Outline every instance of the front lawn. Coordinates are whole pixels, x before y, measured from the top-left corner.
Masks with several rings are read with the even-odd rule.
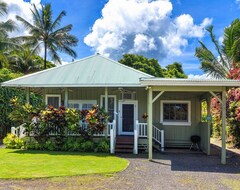
[[[35,178],[44,177],[65,176],[69,176],[91,174],[98,174],[111,173],[118,172],[123,170],[127,167],[129,162],[125,159],[114,156],[108,154],[92,153],[64,152],[38,151],[22,150],[4,149],[0,148],[0,178],[10,179],[11,178]]]

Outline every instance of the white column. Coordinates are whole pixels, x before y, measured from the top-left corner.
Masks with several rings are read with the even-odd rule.
[[[152,160],[152,116],[153,118],[152,113],[152,90],[150,86],[148,89],[147,107],[148,117],[147,121],[148,125],[148,159],[151,160]]]
[[[68,88],[64,88],[64,95],[65,93],[64,100],[64,105],[66,109],[68,106]]]
[[[30,87],[26,88],[26,103],[30,103],[30,88],[28,88]]]
[[[139,124],[138,120],[137,119],[134,129],[134,148],[133,152],[134,154],[138,154],[138,138]]]
[[[221,162],[222,164],[226,164],[226,94],[225,90],[223,91],[222,92],[222,147],[221,158]]]
[[[104,108],[105,106],[105,110],[108,114],[108,89],[109,88],[105,87],[105,103]],[[108,133],[107,135],[108,131],[108,128],[107,128],[104,133],[105,133],[105,137],[107,137]]]
[[[211,114],[210,110],[211,98],[208,96],[206,100],[207,102],[207,118],[208,116],[207,123],[207,155],[210,155],[210,149],[211,151],[210,146],[211,148],[210,143],[210,137],[211,123],[212,121],[210,120]]]

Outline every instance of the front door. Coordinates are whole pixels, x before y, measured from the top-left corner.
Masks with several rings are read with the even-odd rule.
[[[119,114],[119,134],[122,135],[133,135],[134,133],[134,128],[136,124],[137,112],[137,101],[120,101],[119,104],[119,109],[120,107]]]

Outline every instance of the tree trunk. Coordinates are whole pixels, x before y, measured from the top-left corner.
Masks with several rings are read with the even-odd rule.
[[[46,69],[46,65],[47,59],[46,61],[47,57],[47,44],[48,43],[44,42],[44,70]]]

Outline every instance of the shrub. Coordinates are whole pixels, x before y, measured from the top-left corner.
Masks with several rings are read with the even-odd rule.
[[[90,152],[94,150],[94,143],[93,142],[88,140],[89,141],[85,141],[81,143],[81,150],[79,151],[86,152]]]
[[[44,147],[45,150],[54,151],[58,150],[58,145],[57,147],[56,143],[54,139],[49,139],[49,140],[45,142]]]
[[[10,133],[3,139],[3,141],[4,145],[8,148],[18,149],[23,148],[24,148],[24,141],[15,135]]]
[[[109,152],[110,148],[110,143],[108,139],[103,139],[98,143],[97,147],[96,151],[97,149],[97,152],[105,152],[105,153]]]
[[[85,142],[84,141],[84,138],[80,137],[74,138],[76,137],[69,137],[65,142],[63,146],[62,150],[69,151],[80,151],[81,149],[81,143]]]

